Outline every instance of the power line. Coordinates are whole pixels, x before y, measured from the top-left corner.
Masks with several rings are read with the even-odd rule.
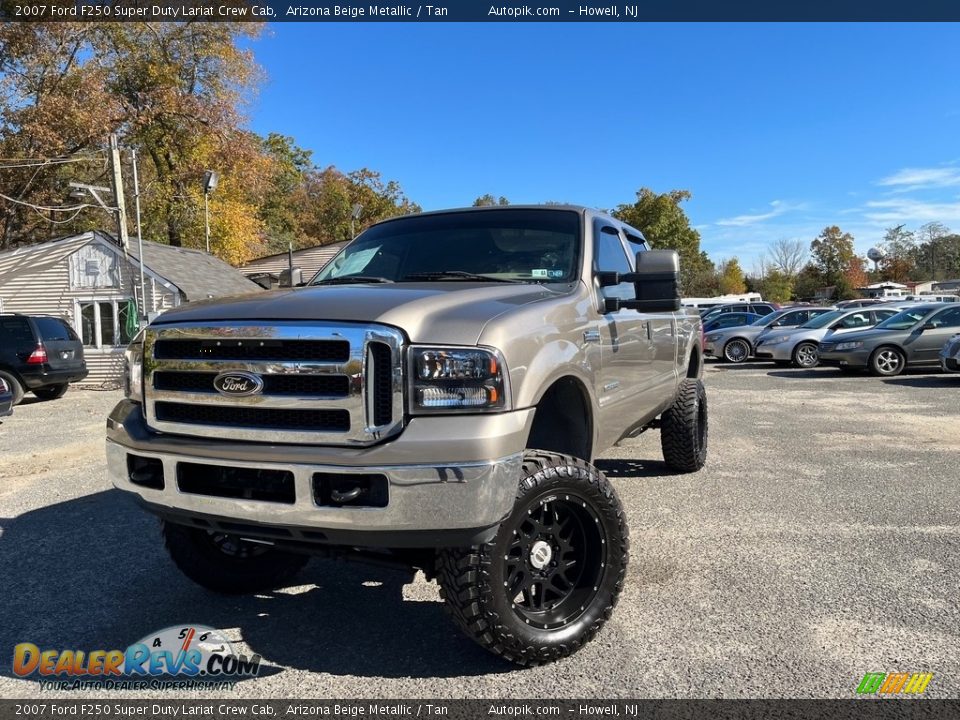
[[[16,163],[8,166],[0,166],[0,168],[33,167],[47,165],[64,164],[68,163],[93,161],[102,159],[105,151],[98,151],[94,154],[79,156],[56,157],[52,158],[32,157],[0,157],[0,161]]]

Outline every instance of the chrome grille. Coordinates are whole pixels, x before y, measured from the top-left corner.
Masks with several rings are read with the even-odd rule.
[[[278,322],[270,324],[252,323],[193,323],[149,328],[146,335],[144,378],[147,424],[159,431],[179,434],[256,441],[363,446],[399,433],[403,424],[403,336],[397,329],[376,325]],[[217,391],[213,382],[221,373],[248,372],[263,380],[262,390],[254,395],[226,395]]]

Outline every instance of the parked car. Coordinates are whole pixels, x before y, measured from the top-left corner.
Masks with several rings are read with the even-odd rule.
[[[13,397],[13,405],[17,405],[27,391],[42,399],[47,400],[61,397],[67,390],[69,383],[82,380],[88,373],[84,359],[82,343],[70,325],[58,318],[47,316],[30,316],[18,314],[0,315],[0,378],[9,386]]]
[[[779,310],[778,306],[771,303],[761,302],[744,302],[740,303],[730,303],[717,306],[708,309],[706,313],[701,313],[701,317],[705,323],[717,314],[736,312],[747,312],[754,313],[758,315],[768,315]]]
[[[723,313],[712,317],[704,323],[704,333],[727,328],[747,326],[764,316],[753,313],[740,312],[742,313]]]
[[[0,378],[0,417],[3,417],[11,415],[13,411],[13,392],[4,379]]]
[[[940,362],[938,354],[948,338],[960,331],[960,305],[938,303],[918,305],[905,309],[869,330],[852,334],[842,338],[821,342],[820,357],[822,363],[836,366],[843,370],[868,369],[872,374],[880,376],[893,376],[899,374],[907,365],[934,365]]]
[[[944,345],[940,353],[940,360],[941,366],[944,371],[953,373],[960,372],[960,332],[950,338]]]
[[[852,309],[872,306],[879,304],[883,304],[886,300],[879,298],[862,298],[860,299],[842,301],[837,303],[836,304],[837,309]]]
[[[734,363],[744,363],[752,354],[755,340],[766,328],[785,328],[798,326],[817,316],[830,311],[828,307],[804,307],[783,309],[762,317],[751,325],[740,327],[734,327],[708,333],[705,330],[704,343],[704,354]]]
[[[779,364],[790,364],[799,368],[813,368],[819,364],[819,346],[821,341],[825,339],[833,340],[837,335],[842,335],[872,327],[897,313],[895,309],[875,308],[855,308],[844,310],[837,310],[823,314],[796,328],[783,331],[775,328],[766,330],[756,339],[754,354],[757,359],[770,359]]]

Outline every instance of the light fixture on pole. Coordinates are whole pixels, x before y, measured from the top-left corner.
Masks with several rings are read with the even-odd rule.
[[[351,219],[351,240],[356,236],[355,229],[355,221],[359,219],[361,215],[364,206],[360,203],[356,203],[352,206]]]
[[[213,191],[217,186],[218,180],[218,173],[212,170],[208,170],[204,172],[203,181],[204,200],[205,212],[205,222],[206,252],[210,253],[210,237],[209,214],[209,193]]]

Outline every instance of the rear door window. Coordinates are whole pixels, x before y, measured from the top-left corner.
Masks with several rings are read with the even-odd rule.
[[[78,339],[74,331],[60,319],[49,317],[35,317],[34,321],[38,329],[42,339],[48,341],[70,341]]]
[[[25,317],[7,317],[0,320],[0,340],[3,344],[28,345],[34,344],[35,340],[33,333],[28,321]]]

